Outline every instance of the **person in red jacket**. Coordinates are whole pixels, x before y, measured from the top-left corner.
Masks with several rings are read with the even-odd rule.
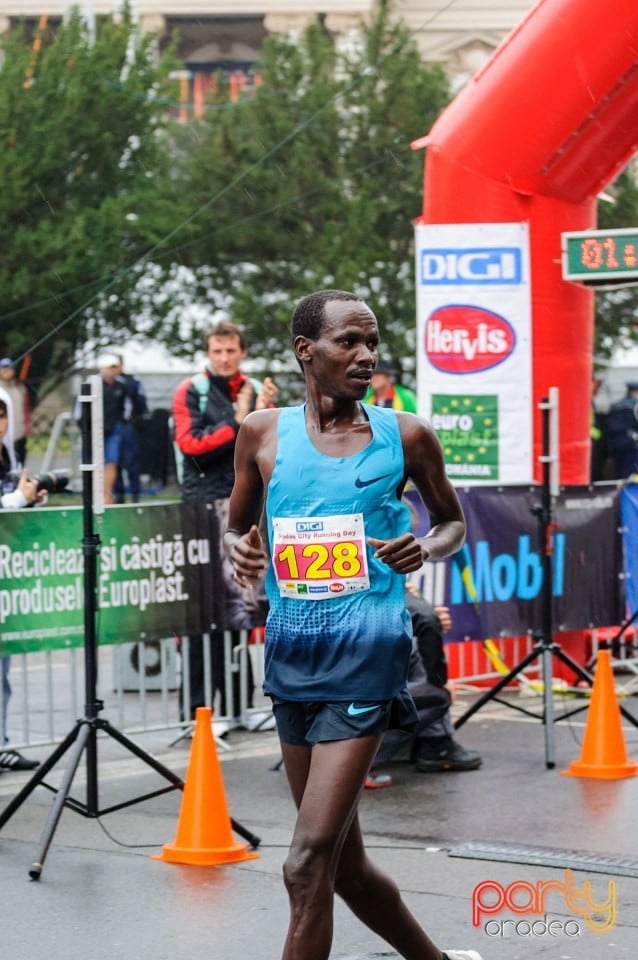
[[[181,459],[181,487],[184,502],[214,503],[220,532],[226,528],[229,497],[234,483],[234,453],[236,437],[241,423],[251,411],[272,406],[277,394],[277,388],[272,379],[267,377],[262,384],[246,376],[239,367],[247,355],[247,344],[241,327],[224,320],[213,326],[205,336],[206,365],[203,371],[179,384],[173,399],[174,440]],[[236,631],[263,625],[265,613],[262,599],[254,593],[239,588],[219,543],[215,544],[212,553],[220,558],[226,595],[227,628]],[[213,696],[217,690],[220,697],[219,714],[239,717],[239,679],[237,673],[232,706],[225,702],[223,633],[213,631],[210,635]],[[189,677],[188,705],[193,718],[197,707],[205,705],[204,653],[202,636],[190,636],[188,645]],[[252,694],[252,680],[249,675],[249,707]],[[184,718],[185,693],[182,688],[182,714]]]

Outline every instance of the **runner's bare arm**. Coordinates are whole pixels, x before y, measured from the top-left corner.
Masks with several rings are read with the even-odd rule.
[[[266,410],[251,414],[243,422],[238,433],[235,451],[235,482],[230,498],[228,528],[223,538],[224,548],[234,569],[237,580],[244,585],[250,585],[262,577],[268,563],[268,558],[258,527],[262,511],[265,486],[269,480],[274,460],[274,440],[278,410]]]
[[[465,538],[465,522],[461,506],[454,488],[447,477],[442,449],[436,433],[426,421],[412,414],[398,414],[405,459],[406,479],[411,479],[419,493],[429,513],[432,525],[426,536],[416,538],[411,532],[389,541],[381,541],[370,538],[368,542],[376,549],[376,555],[397,572],[408,573],[418,570],[426,559],[437,560],[452,555],[462,546]]]

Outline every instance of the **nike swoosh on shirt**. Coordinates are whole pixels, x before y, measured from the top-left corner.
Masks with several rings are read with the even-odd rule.
[[[390,476],[390,474],[385,474],[367,480],[363,480],[357,476],[354,482],[357,488],[364,488],[378,481],[386,478]]]
[[[378,709],[380,705],[376,705],[361,707],[356,707],[354,702],[348,706],[347,711],[348,715],[353,716],[357,716]]]

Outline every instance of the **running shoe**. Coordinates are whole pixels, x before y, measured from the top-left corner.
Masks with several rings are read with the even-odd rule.
[[[39,765],[39,761],[28,759],[17,751],[12,749],[0,750],[0,769],[11,770],[18,770],[22,771],[36,769]]]
[[[465,771],[478,769],[482,763],[482,758],[477,751],[466,749],[452,740],[438,750],[425,752],[423,749],[415,761],[415,769],[420,772]]]
[[[393,782],[392,777],[386,773],[382,773],[375,769],[371,769],[368,774],[365,781],[365,789],[378,789],[392,786]]]
[[[448,950],[443,952],[442,956],[443,960],[482,960],[481,956],[477,951],[471,950]]]

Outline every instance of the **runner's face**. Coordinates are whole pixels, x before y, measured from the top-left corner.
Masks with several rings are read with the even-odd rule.
[[[246,355],[246,351],[242,349],[238,337],[231,335],[227,336],[211,336],[208,341],[207,356],[212,370],[215,375],[226,377],[232,377],[238,372],[241,363]]]
[[[319,338],[312,343],[312,374],[323,392],[328,395],[353,399],[362,399],[370,385],[373,371],[376,364],[379,338],[377,321],[369,307],[362,302],[333,300],[325,304],[325,318]]]

